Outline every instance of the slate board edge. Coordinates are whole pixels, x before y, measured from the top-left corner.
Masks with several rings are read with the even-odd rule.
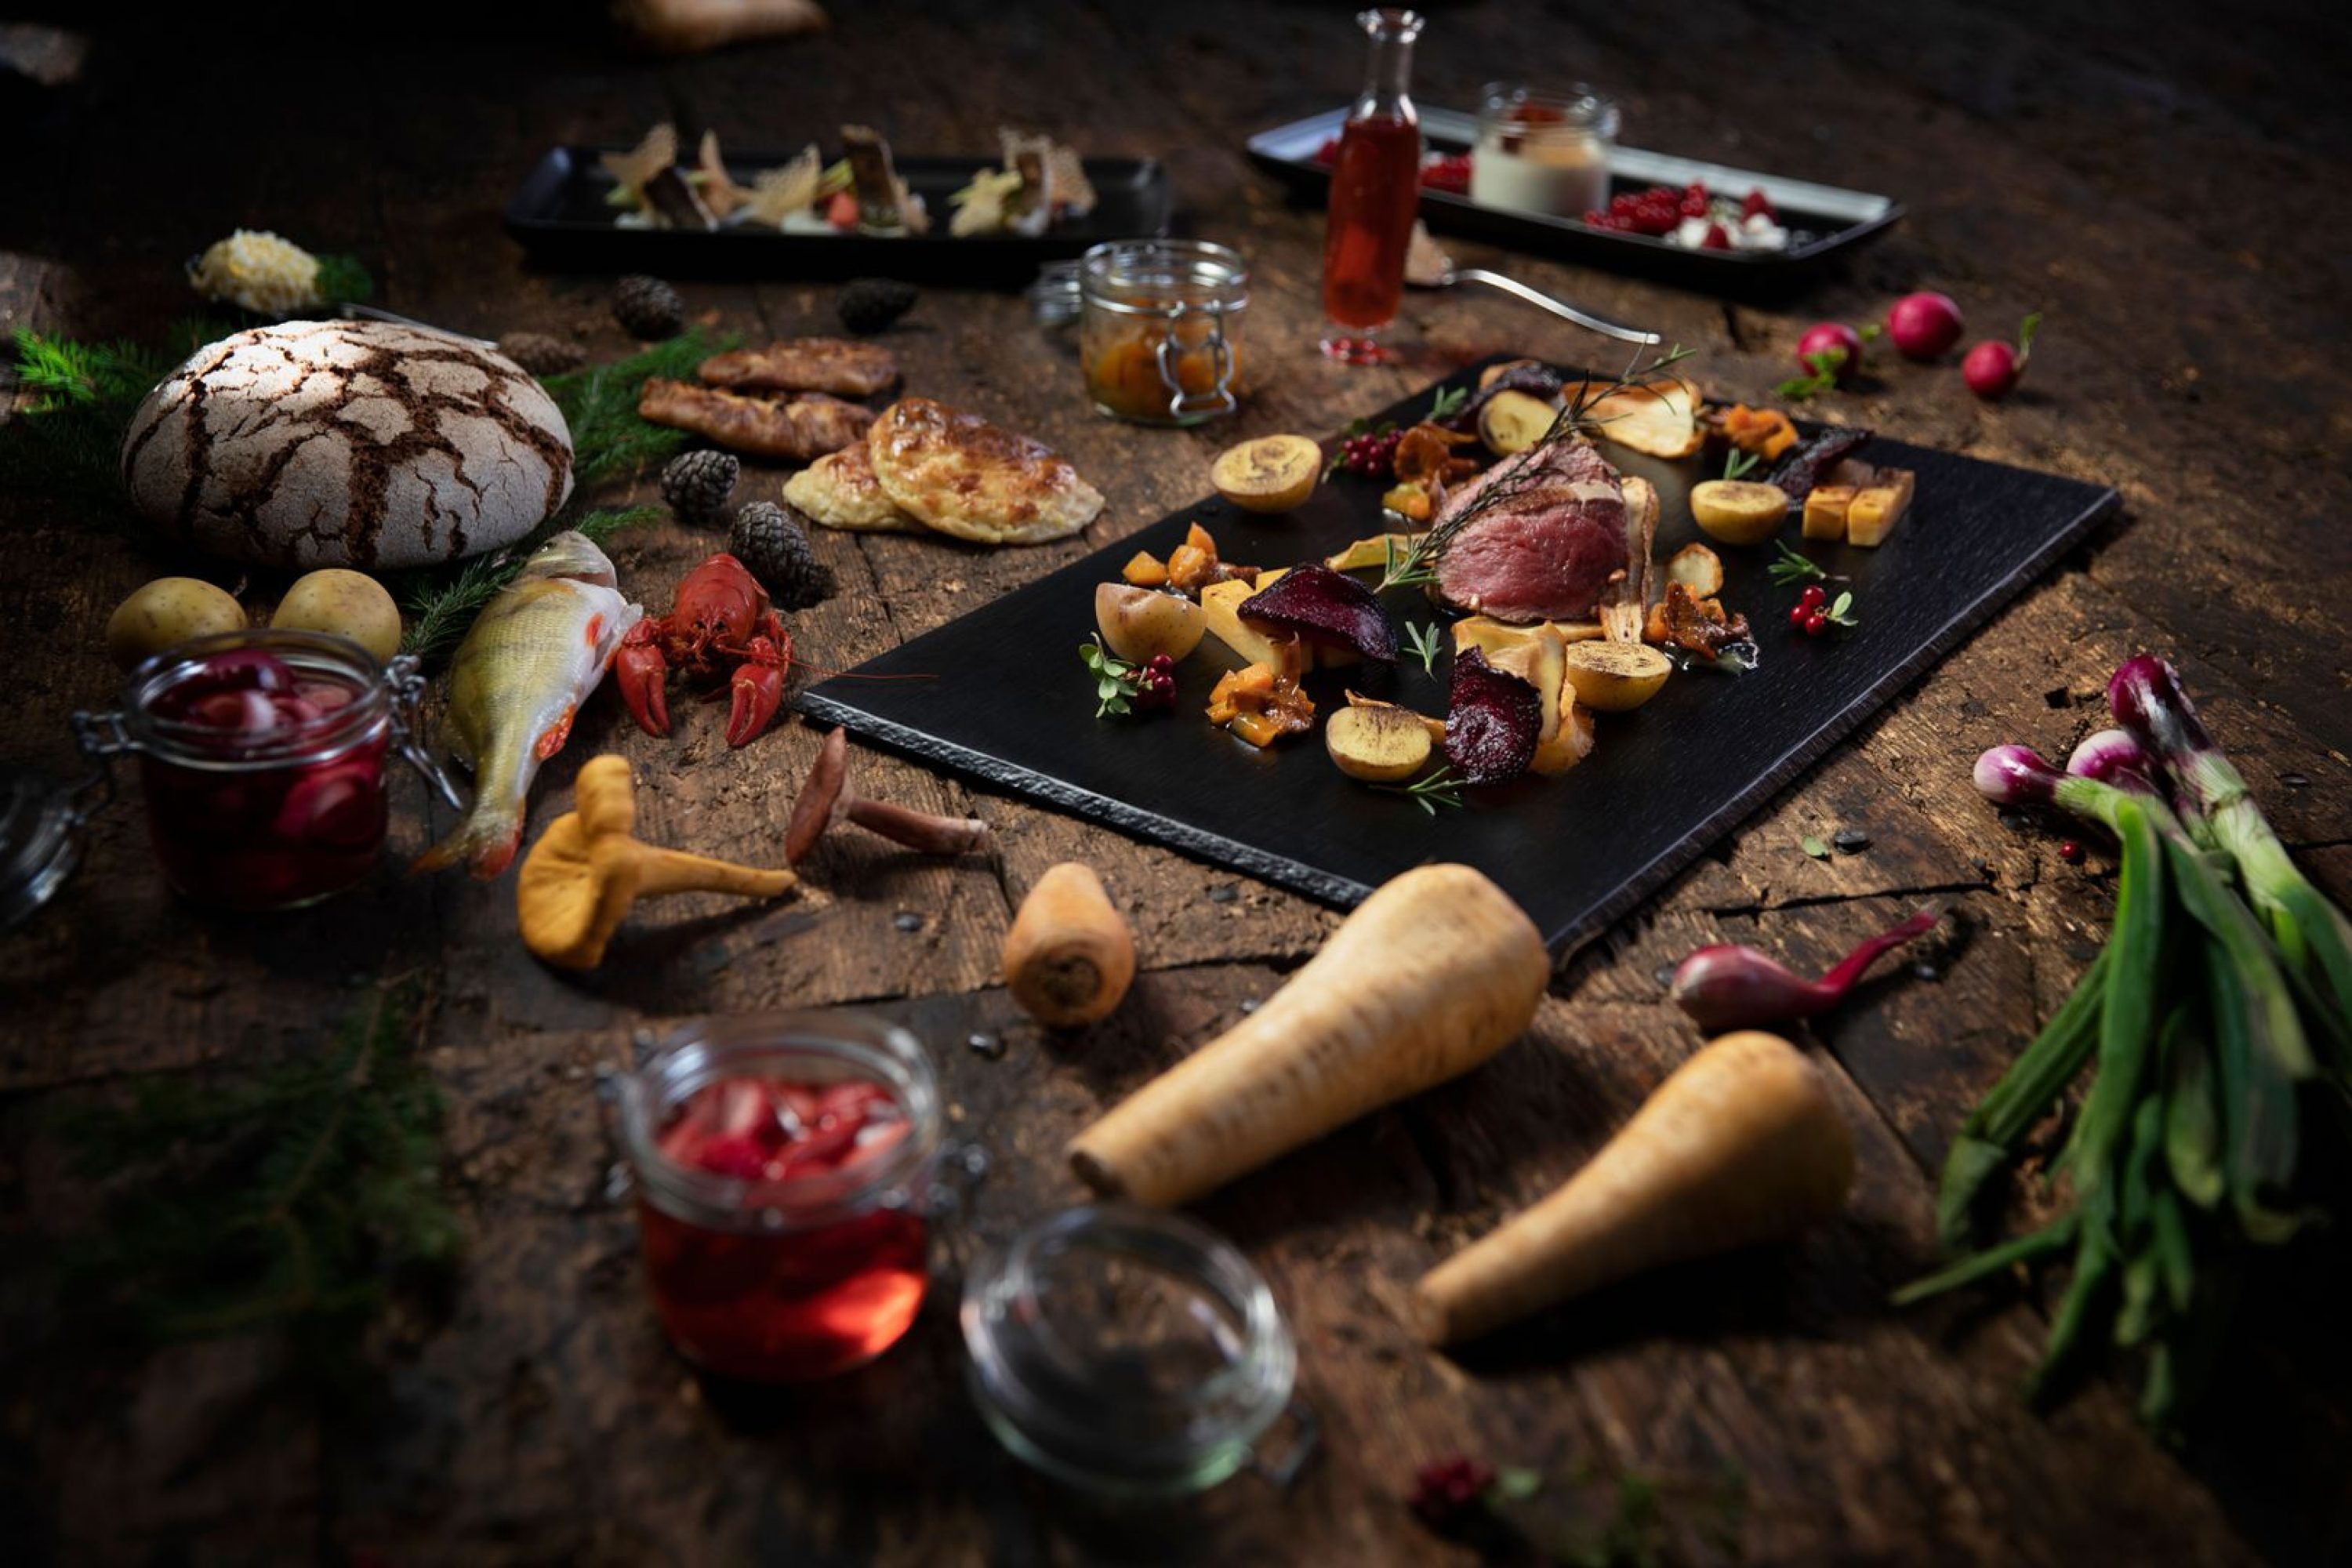
[[[1236,870],[1340,908],[1351,907],[1370,895],[1370,888],[1071,784],[946,741],[825,697],[803,691],[794,703],[806,717],[829,722],[919,760],[948,766],[990,786],[1015,791],[1092,821],[1164,844],[1221,868]]]

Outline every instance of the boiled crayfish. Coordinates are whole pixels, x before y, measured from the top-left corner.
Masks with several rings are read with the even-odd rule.
[[[762,732],[781,703],[792,655],[793,642],[764,588],[733,555],[721,552],[696,566],[679,584],[672,612],[666,617],[646,617],[627,633],[614,662],[623,698],[641,728],[656,737],[668,734],[665,679],[673,668],[698,684],[713,685],[724,675],[732,691],[726,738],[730,747],[741,747]]]

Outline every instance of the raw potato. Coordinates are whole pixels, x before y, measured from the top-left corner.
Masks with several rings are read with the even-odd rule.
[[[1641,644],[1604,639],[1570,645],[1565,651],[1566,679],[1580,703],[1597,711],[1620,712],[1636,709],[1655,695],[1673,670],[1673,662],[1658,650]]]
[[[1712,479],[1700,482],[1691,490],[1690,502],[1694,519],[1701,530],[1724,543],[1750,546],[1766,542],[1777,534],[1788,517],[1789,497],[1776,485],[1750,481]]]
[[[1309,500],[1317,485],[1323,461],[1320,448],[1311,440],[1296,435],[1278,435],[1245,441],[1224,450],[1213,464],[1211,481],[1219,493],[1247,511],[1270,514],[1291,511]]]
[[[1510,455],[1532,446],[1549,431],[1560,413],[1554,405],[1528,393],[1507,390],[1496,394],[1479,412],[1478,431],[1481,441],[1497,455]]]
[[[297,579],[278,605],[269,623],[273,628],[313,631],[341,636],[359,644],[381,663],[387,663],[397,654],[403,637],[402,619],[394,599],[379,582],[363,573],[344,569],[323,569]]]
[[[1207,627],[1202,606],[1177,595],[1108,582],[1097,586],[1095,605],[1097,622],[1105,644],[1118,658],[1140,665],[1163,653],[1173,662],[1181,662],[1197,648]]]
[[[1327,748],[1335,764],[1349,777],[1370,783],[1398,783],[1412,778],[1428,763],[1433,748],[1432,736],[1418,715],[1400,707],[1366,705],[1343,707],[1332,712],[1325,726]]]
[[[1707,546],[1694,543],[1684,547],[1668,560],[1665,575],[1669,583],[1680,582],[1697,599],[1712,598],[1721,591],[1724,576],[1720,558]]]
[[[235,597],[212,584],[187,577],[168,577],[149,582],[124,600],[110,616],[105,633],[106,650],[121,668],[129,669],[169,647],[197,637],[245,629],[248,621]]]

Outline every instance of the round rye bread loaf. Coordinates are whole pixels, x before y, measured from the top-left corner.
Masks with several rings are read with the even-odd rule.
[[[540,384],[505,356],[450,335],[390,322],[291,321],[237,333],[203,348],[162,381],[136,409],[121,451],[121,472],[136,507],[166,533],[217,553],[268,566],[386,570],[432,564],[502,547],[522,538],[562,504],[572,488],[572,446],[563,416]]]

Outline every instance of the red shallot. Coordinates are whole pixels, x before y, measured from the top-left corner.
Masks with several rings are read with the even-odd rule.
[[[1807,981],[1757,949],[1740,944],[1715,944],[1695,951],[1675,968],[1669,995],[1706,1034],[1760,1027],[1821,1014],[1840,1002],[1878,956],[1928,931],[1941,917],[1942,906],[1931,904],[1894,928],[1858,945],[1819,981]]]

